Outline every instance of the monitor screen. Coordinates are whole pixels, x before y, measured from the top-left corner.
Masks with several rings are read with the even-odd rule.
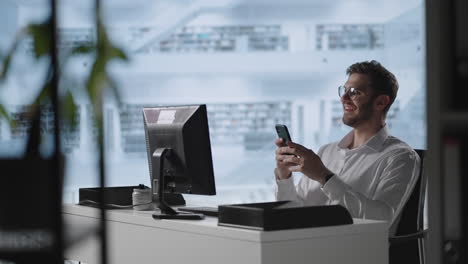
[[[164,184],[161,187],[163,192],[207,195],[214,195],[216,194],[207,114],[206,105],[188,105],[184,106],[168,106],[144,108],[143,113],[148,159],[153,196],[158,196],[158,185],[160,181]],[[159,179],[162,173],[163,180]],[[162,151],[166,151],[163,156]],[[158,160],[161,159],[162,163]]]

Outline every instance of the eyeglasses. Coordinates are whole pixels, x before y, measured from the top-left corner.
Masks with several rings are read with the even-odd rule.
[[[340,97],[340,98],[347,94],[348,95],[350,99],[354,99],[360,96],[364,95],[364,93],[358,89],[351,87],[348,89],[347,90],[345,86],[339,86],[338,89],[338,93]]]

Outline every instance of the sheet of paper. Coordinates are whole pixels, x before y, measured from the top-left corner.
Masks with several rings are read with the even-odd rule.
[[[160,124],[171,124],[174,122],[175,118],[176,110],[162,110],[159,115],[159,117],[157,123]]]

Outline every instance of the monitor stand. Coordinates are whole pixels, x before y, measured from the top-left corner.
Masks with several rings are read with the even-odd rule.
[[[165,186],[164,163],[165,158],[169,156],[172,150],[168,148],[157,148],[153,154],[153,167],[159,169],[153,170],[152,189],[153,195],[156,187],[157,191],[158,198],[156,202],[156,206],[160,209],[160,212],[156,212],[152,215],[154,219],[176,219],[195,220],[199,220],[204,219],[204,214],[182,213],[176,211],[172,208],[165,202],[164,193]]]

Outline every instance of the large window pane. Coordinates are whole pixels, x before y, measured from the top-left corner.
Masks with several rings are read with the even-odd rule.
[[[139,1],[105,1],[103,6],[106,26],[113,41],[126,50],[130,58],[128,63],[114,63],[110,69],[113,79],[118,86],[123,104],[119,106],[110,94],[106,97],[105,112],[105,136],[109,184],[114,185],[150,184],[141,111],[143,106],[207,103],[218,196],[214,197],[188,196],[190,200],[208,204],[265,201],[274,200],[274,155],[275,123],[283,123],[289,127],[294,140],[316,151],[321,145],[341,138],[351,129],[341,123],[342,109],[336,88],[346,81],[345,69],[354,62],[366,60],[378,60],[397,76],[400,86],[398,97],[387,117],[387,123],[393,135],[401,138],[415,148],[426,148],[424,46],[424,4],[422,0],[372,1],[268,1],[264,0],[244,1],[209,1],[183,0]],[[94,128],[91,121],[92,112],[87,98],[76,88],[76,96],[79,100],[79,128],[66,134],[64,146],[69,160],[67,167],[67,190],[76,193],[77,188],[96,184]],[[60,10],[61,17],[60,24],[61,50],[95,40],[91,1],[61,1]],[[70,61],[66,69],[66,85],[83,87],[85,75],[91,66],[89,57],[84,56]],[[19,5],[7,1],[12,12],[1,18],[24,23],[22,13],[14,8],[30,8],[31,1],[20,1]],[[10,143],[16,134],[3,121],[0,125],[2,147]],[[23,102],[14,102],[15,107],[21,107]]]

